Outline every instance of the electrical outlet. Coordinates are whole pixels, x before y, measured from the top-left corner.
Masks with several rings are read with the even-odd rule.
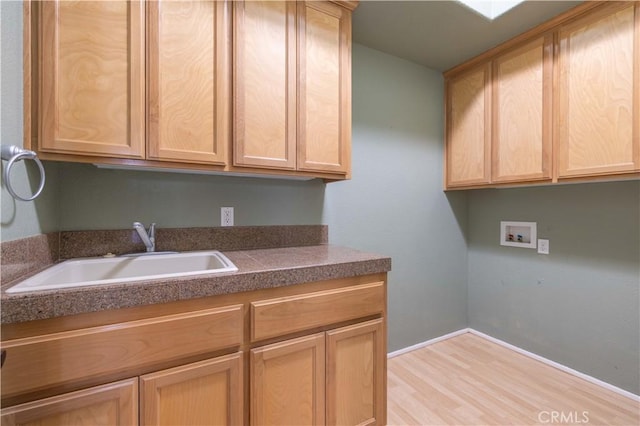
[[[541,254],[549,254],[549,240],[547,239],[538,239],[538,253]]]
[[[221,226],[225,227],[226,226],[233,226],[234,224],[234,208],[232,207],[221,207]]]

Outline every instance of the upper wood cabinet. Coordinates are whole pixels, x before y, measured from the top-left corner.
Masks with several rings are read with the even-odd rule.
[[[453,77],[447,83],[447,97],[446,184],[448,188],[486,185],[492,183],[544,180],[551,180],[552,36],[546,36],[506,52],[494,59]]]
[[[529,181],[551,179],[551,171],[552,65],[552,36],[545,36],[500,56],[493,61],[492,144],[492,169],[491,178],[492,182],[507,182],[524,180]]]
[[[56,0],[39,3],[39,68],[36,74],[40,76],[40,93],[38,109],[39,121],[39,151],[134,158],[144,158],[145,130],[145,41],[144,2],[123,1],[72,2]]]
[[[311,171],[347,173],[350,167],[351,135],[351,11],[331,3],[324,2],[299,2],[298,7],[298,21],[299,31],[298,50],[299,54],[298,133],[298,169]]]
[[[33,48],[25,50],[25,146],[34,149],[45,160],[89,162],[118,165],[313,177],[335,180],[350,178],[351,136],[351,17],[357,1],[318,1],[310,2],[276,1],[186,0],[121,1],[101,0],[86,2],[27,0],[24,17],[26,41]]]
[[[296,166],[296,110],[297,104],[296,85],[296,2],[278,1],[235,1],[234,6],[234,121],[234,164],[244,166],[267,167],[294,170]]]
[[[446,182],[448,187],[475,185],[489,183],[490,179],[491,131],[491,93],[490,89],[491,73],[491,67],[487,64],[476,68],[447,81],[446,92]]]
[[[640,169],[640,15],[637,1],[612,4],[574,22],[562,26],[559,31],[558,84],[557,88],[558,176],[562,177],[623,173]]]
[[[234,166],[347,174],[350,166],[351,109],[351,10],[328,2],[238,1],[234,3]]]
[[[587,2],[548,22],[444,73],[446,84],[445,110],[446,114],[445,189],[452,189],[497,186],[501,184],[555,182],[564,179],[592,179],[602,176],[621,175],[637,178],[640,168],[640,1],[628,2]]]
[[[230,137],[230,48],[229,3],[222,1],[174,1],[161,0],[147,3],[148,103],[148,159],[197,163],[225,164]]]

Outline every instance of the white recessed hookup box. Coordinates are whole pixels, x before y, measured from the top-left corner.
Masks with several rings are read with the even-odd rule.
[[[535,249],[537,241],[537,226],[536,222],[501,221],[500,244],[506,246]]]

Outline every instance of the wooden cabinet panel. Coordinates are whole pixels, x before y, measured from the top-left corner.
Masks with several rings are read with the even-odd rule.
[[[347,172],[348,168],[351,131],[350,103],[351,93],[351,69],[350,65],[351,51],[351,12],[339,6],[330,3],[312,2],[300,2],[298,6],[299,12],[299,59],[299,95],[298,170]]]
[[[252,424],[323,424],[324,404],[326,399],[326,424],[337,425],[363,425],[386,424],[386,348],[383,318],[329,331],[325,334],[319,334],[274,344],[252,350],[251,355],[252,408],[251,412]]]
[[[2,409],[1,420],[2,426],[22,425],[27,426],[57,426],[61,425],[78,426],[112,426],[117,425],[128,426],[138,424],[138,382],[137,377],[118,382],[95,387]]]
[[[445,188],[451,189],[499,185],[503,183],[531,183],[535,181],[608,177],[615,174],[629,176],[640,171],[640,2],[588,2],[477,57],[446,72],[446,119]],[[491,162],[486,155],[491,150]]]
[[[559,162],[558,177],[566,177],[629,172],[640,168],[640,122],[638,118],[640,82],[637,48],[640,43],[640,27],[636,13],[638,2],[622,2],[608,5],[583,18],[561,27],[559,31],[559,45],[557,114]]]
[[[350,165],[351,112],[351,10],[328,2],[237,1],[234,5],[234,165],[238,166],[344,174],[348,173]]]
[[[25,16],[26,40],[33,48],[25,53],[26,137],[45,160],[90,162],[129,167],[145,167],[317,177],[334,180],[350,178],[351,155],[351,18],[357,2],[318,2],[218,0],[151,1],[101,0],[86,2],[54,0],[43,2],[29,0]],[[32,127],[30,114],[38,114]]]
[[[384,391],[385,387],[386,355],[383,319],[376,320],[334,330],[327,332],[327,424],[334,425],[381,425],[386,424],[386,395]]]
[[[230,27],[229,4],[225,1],[162,1],[147,3],[148,23],[148,71],[149,75],[148,158],[195,163],[225,164],[227,147],[230,142]]]
[[[251,350],[250,366],[251,370],[251,411],[250,416],[252,425],[323,425],[325,420],[325,334],[320,333]]]
[[[253,302],[251,304],[251,319],[252,341],[260,340],[321,326],[383,313],[385,304],[384,282],[376,282],[361,285],[317,292],[301,295],[291,296]]]
[[[552,62],[552,36],[538,38],[525,46],[498,57],[493,63],[493,99],[492,182],[502,182],[551,179],[551,162]]]
[[[66,389],[108,383],[97,387],[1,409],[2,424],[63,424],[98,425],[137,424],[139,400],[141,424],[167,425],[206,424],[249,424],[299,425],[328,424],[386,424],[386,342],[384,313],[386,309],[386,274],[370,275],[217,296],[196,300],[71,316],[3,327],[2,349],[8,352],[1,372],[3,405],[19,403]],[[252,325],[251,316],[242,314],[253,302],[265,307],[264,318],[292,322],[284,312],[289,309],[309,326],[328,330],[333,324],[363,317],[369,321],[251,349],[249,353],[238,352],[211,358],[215,354],[252,346],[249,330]],[[141,376],[116,383],[111,383],[119,377]],[[304,310],[308,310],[319,319],[311,320]],[[282,296],[266,300],[267,295]],[[213,304],[221,307],[202,309]]]
[[[491,74],[490,64],[486,64],[460,76],[451,79],[447,82],[446,141],[446,178],[447,186],[461,186],[490,183],[491,126],[491,92],[490,88]]]
[[[164,361],[202,354],[241,345],[242,341],[243,319],[243,305],[234,305],[123,323],[51,334],[2,342],[7,354],[1,377],[3,399],[28,391],[45,389],[58,385],[77,382],[87,378],[151,366]]]
[[[144,3],[136,1],[101,1],[89,2],[48,1],[40,3],[40,68],[38,74],[41,78],[40,117],[40,150],[50,152],[144,158],[145,130],[144,21]]]
[[[230,355],[141,376],[140,380],[141,392],[141,425],[238,425],[243,423],[242,353]]]
[[[276,1],[235,1],[234,6],[234,65],[233,69],[234,85],[234,165],[263,167],[294,170],[296,166],[296,107],[297,103],[296,82],[296,2]]]

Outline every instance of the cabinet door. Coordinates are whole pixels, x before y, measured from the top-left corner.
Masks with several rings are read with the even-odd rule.
[[[492,182],[504,182],[542,180],[551,178],[551,163],[552,63],[552,36],[539,39],[497,58],[493,65],[493,99]]]
[[[566,177],[630,172],[640,168],[640,88],[639,79],[640,19],[637,15],[638,2],[615,2],[580,20],[562,27],[559,32],[559,77],[557,105],[559,158],[558,177]]]
[[[251,396],[251,412],[250,416],[252,425],[323,425],[325,417],[325,334],[322,333],[286,341],[251,350]]]
[[[491,65],[487,64],[447,81],[446,142],[446,177],[447,187],[480,185],[490,183],[491,92],[490,87],[491,75]]]
[[[144,4],[137,1],[58,1],[42,1],[40,20],[40,69],[38,73],[41,77],[40,116],[40,150],[49,152],[139,158],[144,158],[145,131],[144,20]]]
[[[235,1],[233,10],[234,34],[234,165],[294,170],[296,166],[296,111],[297,107],[296,80],[296,2],[284,1]]]
[[[141,425],[238,425],[243,423],[242,353],[231,355],[195,363],[141,376]]]
[[[148,23],[149,127],[148,158],[152,159],[202,163],[225,164],[230,135],[230,72],[229,68],[230,40],[230,24],[229,4],[225,1],[162,1],[147,3]]]
[[[347,173],[350,161],[351,111],[351,11],[327,2],[298,2],[299,28],[298,33],[299,65],[298,169],[303,170],[327,172]]]
[[[136,377],[118,382],[91,388],[2,409],[1,420],[2,426],[18,425],[49,426],[67,425],[72,426],[108,426],[119,425],[126,426],[138,424],[138,381]]]
[[[381,425],[386,424],[386,347],[383,323],[382,319],[371,321],[342,328],[327,332],[327,425]]]

